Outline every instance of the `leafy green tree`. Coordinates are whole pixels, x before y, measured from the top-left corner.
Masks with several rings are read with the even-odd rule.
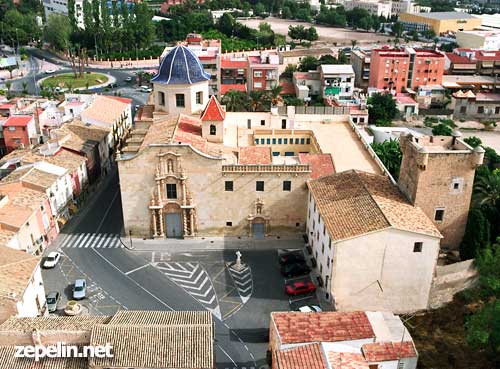
[[[433,127],[432,130],[432,134],[435,136],[451,136],[452,134],[452,128],[444,123],[439,123],[439,124]]]
[[[497,356],[500,352],[500,300],[494,299],[493,301],[488,303],[480,310],[468,318],[465,325],[467,332],[467,342],[472,348],[485,350],[498,360]],[[495,266],[498,268],[499,263]],[[499,253],[497,249],[496,253]]]
[[[281,14],[281,18],[286,19],[292,19],[293,16],[291,11],[289,7],[283,7],[282,10]]]
[[[92,5],[89,0],[84,0],[83,3],[83,20],[85,31],[90,34],[93,34],[94,30],[94,23],[92,13]]]
[[[235,22],[235,21],[232,15],[228,13],[224,13],[219,19],[218,28],[221,32],[230,37],[233,33]]]
[[[392,35],[396,37],[397,38],[401,38],[403,33],[403,27],[401,23],[399,22],[395,22],[392,27]]]
[[[306,40],[310,41],[314,41],[318,40],[319,37],[317,31],[315,27],[309,27],[307,30],[306,36]]]
[[[243,92],[236,90],[228,90],[221,99],[221,103],[226,106],[227,111],[234,112],[241,111],[245,111],[248,106],[248,95]]]
[[[63,51],[68,50],[71,31],[71,27],[70,23],[69,18],[63,15],[57,14],[51,14],[47,22],[45,29],[45,39],[57,50]]]
[[[391,94],[387,93],[376,93],[367,100],[369,115],[369,120],[370,124],[375,124],[379,125],[384,124],[390,124],[392,120],[396,116],[397,110],[396,103]]]
[[[101,26],[102,32],[101,37],[105,50],[109,53],[111,45],[112,39],[112,22],[107,3],[107,0],[100,0],[101,16]]]
[[[485,151],[485,160],[490,170],[494,170],[500,163],[500,157],[495,150],[489,147],[484,147]]]
[[[68,0],[67,4],[68,12],[68,16],[72,32],[77,32],[78,30],[78,26],[75,11],[75,0]]]
[[[257,2],[254,8],[254,14],[257,16],[263,16],[266,12],[265,6],[260,2]]]
[[[481,206],[470,210],[468,214],[468,218],[464,236],[460,245],[460,255],[463,261],[476,257],[477,253],[489,245],[490,237],[490,224],[488,219],[482,211]]]
[[[135,32],[135,42],[138,48],[145,48],[149,47],[152,43],[154,39],[155,31],[154,26],[151,20],[153,15],[147,4],[148,3],[134,3],[134,15],[135,15],[133,28]]]
[[[331,55],[327,54],[328,55],[324,55],[319,58],[319,64],[321,65],[325,64],[329,65],[334,64],[339,64],[338,59],[337,59]]]
[[[319,63],[318,59],[312,56],[306,56],[301,59],[298,69],[298,70],[302,72],[306,72],[312,70],[316,70],[319,65]]]
[[[286,79],[291,80],[293,77],[293,73],[297,71],[297,66],[293,64],[289,64],[285,67],[285,71],[280,75],[280,79]]]
[[[296,26],[290,25],[288,29],[288,36],[293,40],[297,40],[301,41],[307,37],[307,32],[304,26],[302,25],[298,25]]]
[[[474,148],[480,145],[482,145],[482,140],[479,138],[475,136],[472,136],[464,138],[464,142],[468,144],[469,145]]]
[[[399,176],[402,158],[402,154],[400,148],[399,141],[391,139],[382,143],[373,143],[372,147],[375,152],[384,165],[394,178],[397,179]]]

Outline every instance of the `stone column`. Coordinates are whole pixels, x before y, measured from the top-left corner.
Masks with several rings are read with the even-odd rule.
[[[186,190],[186,184],[184,179],[181,179],[182,193],[182,202],[183,206],[186,206],[187,201]]]
[[[162,203],[161,186],[161,180],[158,180],[157,183],[158,200],[158,204],[155,205],[160,205]]]
[[[151,210],[152,214],[153,224],[153,236],[156,237],[158,235],[157,222],[156,210]]]
[[[159,212],[160,226],[160,236],[164,237],[165,235],[164,229],[165,225],[164,222],[164,218],[162,210],[160,208]]]
[[[182,211],[183,223],[183,234],[184,236],[189,235],[188,229],[187,216],[187,209],[183,209]]]
[[[194,228],[194,213],[192,208],[190,211],[190,235],[193,236],[195,235]]]

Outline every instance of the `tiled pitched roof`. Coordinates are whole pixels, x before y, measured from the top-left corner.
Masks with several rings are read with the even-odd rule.
[[[327,369],[327,365],[324,361],[321,345],[318,343],[296,347],[286,350],[282,350],[275,352],[275,359],[277,363],[277,369]]]
[[[130,104],[115,99],[108,96],[101,95],[97,95],[94,99],[92,103],[80,114],[83,121],[97,121],[102,122],[106,124],[111,128],[116,121],[128,110]]]
[[[19,332],[30,333],[35,329],[42,331],[48,331],[52,330],[59,331],[90,331],[92,327],[98,324],[107,324],[111,318],[110,316],[100,316],[82,315],[80,316],[56,316],[42,317],[24,318],[12,317],[0,325],[0,332],[10,332],[15,331]]]
[[[167,325],[176,325],[183,324],[187,325],[192,324],[196,325],[205,324],[211,324],[212,322],[211,314],[207,311],[200,312],[198,311],[127,311],[121,310],[114,315],[109,323],[113,325],[146,325],[150,324]]]
[[[450,61],[453,64],[476,64],[476,61],[471,59],[468,57],[464,55],[460,55],[454,52],[448,52],[447,51],[446,56]]]
[[[26,126],[30,123],[33,118],[33,116],[15,115],[11,115],[3,124],[4,127],[8,127],[12,126],[13,127]]]
[[[14,355],[16,351],[15,346],[0,346],[0,368],[17,369],[88,369],[88,359],[84,358],[43,358],[36,362],[31,358],[18,358]]]
[[[224,121],[226,113],[223,109],[222,107],[215,96],[211,96],[211,97],[200,118],[203,121]]]
[[[26,188],[19,182],[0,184],[0,193],[8,196],[8,202],[0,208],[0,223],[5,224],[19,228],[25,223],[42,204],[46,197],[44,193]]]
[[[276,312],[271,314],[272,319],[275,325],[282,344],[287,344],[313,342],[332,342],[374,338],[375,334],[365,312],[333,312],[311,313],[289,312]]]
[[[247,146],[249,147],[241,147],[239,150],[239,159],[238,164],[272,164],[271,153],[271,147]]]
[[[312,194],[332,240],[341,240],[392,227],[402,230],[425,234],[436,237],[442,236],[431,221],[419,207],[414,207],[409,203],[396,186],[391,183],[386,176],[351,170],[313,180],[308,182],[308,186]]]
[[[341,352],[327,351],[327,358],[331,369],[369,369],[369,365],[367,361],[363,357],[361,354],[353,353]]]
[[[405,342],[381,342],[366,344],[362,345],[362,351],[367,361],[372,362],[377,362],[397,360],[403,358],[418,357],[414,347],[413,342],[409,341]]]
[[[299,159],[302,164],[309,164],[312,168],[311,178],[314,179],[335,173],[335,168],[330,154],[311,154],[299,153]]]
[[[41,161],[45,161],[49,163],[66,169],[72,172],[78,169],[87,159],[80,155],[61,149],[53,155],[49,155],[45,156],[33,152],[29,152],[24,155],[21,160],[23,164],[34,163]]]
[[[29,184],[33,185],[37,188],[47,189],[55,183],[59,177],[57,175],[47,172],[38,169],[30,166],[26,168],[22,167],[19,168],[10,173],[0,181],[0,184],[5,183],[11,183],[20,181],[25,184]]]

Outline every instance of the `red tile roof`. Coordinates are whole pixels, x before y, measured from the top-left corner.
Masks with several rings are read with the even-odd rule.
[[[220,68],[246,69],[248,66],[248,62],[246,61],[236,61],[228,59],[224,59],[222,58],[220,62]]]
[[[211,97],[200,118],[203,121],[224,121],[226,112],[225,112],[215,96],[211,96]]]
[[[16,106],[15,105],[14,103],[2,103],[4,104],[0,104],[0,109],[4,110],[5,109],[10,109]]]
[[[334,174],[335,172],[335,168],[330,154],[311,154],[299,153],[299,159],[302,164],[310,164],[312,171],[311,178],[314,179],[327,175]]]
[[[397,360],[401,358],[408,358],[417,356],[414,346],[412,342],[407,341],[402,343],[400,342],[381,342],[366,344],[362,346],[362,351],[367,361],[372,362],[376,362]]]
[[[223,95],[229,91],[232,90],[237,90],[239,91],[246,92],[247,89],[246,84],[221,84],[221,94]]]
[[[367,316],[364,312],[327,312],[306,314],[298,312],[278,312],[271,315],[280,337],[282,344],[286,344],[310,342],[326,342],[347,341],[352,340],[374,338],[375,335]]]
[[[417,103],[413,98],[406,94],[397,93],[395,97],[396,101],[404,105],[413,104],[417,104]]]
[[[132,103],[132,99],[128,98],[121,97],[117,96],[108,96],[108,97],[116,100],[127,104],[131,104]]]
[[[327,365],[324,361],[320,344],[316,343],[297,347],[290,349],[275,352],[275,361],[276,359],[278,369],[327,369]]]
[[[470,59],[466,56],[462,56],[457,54],[453,52],[450,52],[446,53],[447,58],[449,59],[452,64],[476,64],[476,61]]]
[[[239,164],[272,164],[271,155],[271,147],[264,147],[250,146],[248,147],[241,147],[239,153]]]
[[[475,56],[477,60],[484,61],[493,61],[500,60],[500,51],[496,50],[492,51],[482,50],[476,50],[475,52]]]
[[[3,125],[4,127],[15,126],[22,126],[26,127],[30,122],[33,118],[32,116],[20,115],[13,115],[8,118]]]
[[[328,351],[327,354],[328,361],[330,365],[331,369],[369,369],[369,365],[367,361],[363,358],[362,354],[341,352]]]

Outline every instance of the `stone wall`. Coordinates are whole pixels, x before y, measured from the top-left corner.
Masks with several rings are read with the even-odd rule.
[[[472,287],[477,283],[478,277],[478,273],[473,264],[473,260],[468,260],[444,266],[437,266],[430,293],[429,302],[429,308],[434,309],[438,308],[452,301],[455,294],[461,291]]]

